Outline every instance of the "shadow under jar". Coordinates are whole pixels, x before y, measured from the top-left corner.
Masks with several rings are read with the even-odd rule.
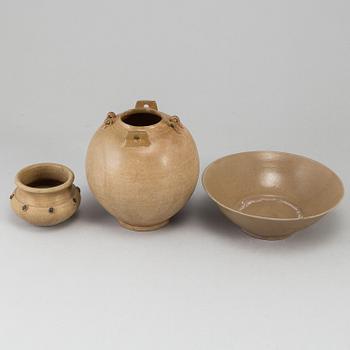
[[[28,166],[19,171],[15,180],[17,187],[10,197],[12,208],[18,216],[32,224],[40,226],[52,226],[60,223],[71,217],[77,210],[80,204],[80,189],[73,184],[74,179],[74,175],[72,171],[64,165],[52,163],[40,163]]]

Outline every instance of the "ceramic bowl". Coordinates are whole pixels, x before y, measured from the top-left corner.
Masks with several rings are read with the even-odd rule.
[[[309,226],[321,218],[337,205],[343,196],[344,190],[341,180],[333,171],[318,162],[302,156],[287,153],[266,151],[256,151],[230,155],[217,160],[210,164],[203,173],[202,181],[204,188],[210,197],[230,220],[242,228],[244,232],[256,238],[268,240],[277,240],[286,238],[292,234]]]
[[[10,195],[11,207],[18,216],[32,224],[40,226],[52,226],[60,223],[70,218],[77,210],[80,204],[80,189],[73,184],[74,178],[73,172],[67,167],[63,165],[54,163],[38,163],[26,167],[18,172],[15,181],[17,186],[14,192]]]

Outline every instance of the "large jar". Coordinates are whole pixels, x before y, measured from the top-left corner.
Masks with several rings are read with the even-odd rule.
[[[137,101],[135,108],[120,114],[108,113],[103,125],[97,130],[90,143],[87,154],[86,163],[86,170],[89,186],[96,198],[105,209],[118,220],[121,225],[132,230],[145,231],[157,229],[167,224],[170,218],[176,214],[187,202],[194,190],[198,179],[199,169],[199,158],[195,143],[190,133],[183,125],[177,116],[171,116],[158,111],[156,101]]]

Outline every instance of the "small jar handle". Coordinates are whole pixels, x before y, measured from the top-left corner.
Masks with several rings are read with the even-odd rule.
[[[152,109],[158,111],[157,105],[156,101],[150,100],[140,100],[136,102],[135,108],[147,108]]]

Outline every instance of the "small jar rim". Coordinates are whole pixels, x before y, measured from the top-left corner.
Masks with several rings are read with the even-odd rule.
[[[29,165],[21,169],[17,174],[15,179],[15,183],[17,187],[27,192],[36,193],[52,193],[60,191],[70,187],[73,183],[74,179],[74,174],[71,169],[64,165],[57,163],[38,163]],[[32,187],[27,185],[23,183],[22,179],[24,174],[35,169],[43,169],[45,168],[54,168],[59,169],[64,171],[65,175],[67,175],[67,179],[63,183],[59,185],[46,188],[42,188]]]

